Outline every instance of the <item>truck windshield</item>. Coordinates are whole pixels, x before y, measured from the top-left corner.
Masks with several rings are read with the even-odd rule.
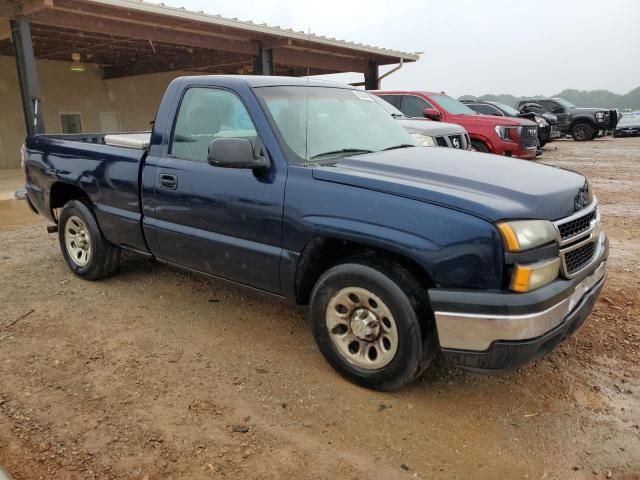
[[[494,106],[495,105],[503,111],[507,113],[508,115],[513,116],[517,116],[521,113],[520,112],[514,108],[506,104],[498,102],[495,102]]]
[[[284,142],[290,151],[289,161],[303,165],[311,161],[325,161],[332,158],[362,154],[394,148],[417,146],[415,141],[374,99],[370,94],[363,91],[341,88],[307,86],[276,86],[255,88],[256,94],[266,106]]]
[[[478,113],[465,105],[461,102],[453,98],[446,95],[440,94],[434,94],[436,95],[431,95],[431,99],[447,112],[451,114],[470,115],[477,115]]]
[[[554,100],[558,103],[560,103],[563,107],[568,108],[576,108],[576,106],[570,102],[562,98],[556,98],[552,99]]]

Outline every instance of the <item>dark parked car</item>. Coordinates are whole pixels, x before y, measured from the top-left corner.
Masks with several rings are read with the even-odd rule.
[[[557,128],[557,117],[547,112],[542,113],[538,113],[530,111],[519,111],[510,106],[500,102],[473,100],[462,100],[466,105],[477,112],[484,115],[490,115],[523,118],[534,121],[538,124],[538,137],[541,148],[547,143],[560,136],[560,132]]]
[[[614,132],[614,137],[636,136],[640,136],[640,114],[628,113],[630,114],[624,114],[619,121],[616,128]]]
[[[405,128],[419,145],[424,146],[436,146],[467,150],[472,149],[471,142],[467,132],[464,128],[456,124],[441,122],[437,122],[424,118],[416,118],[407,116],[391,104],[376,95],[371,95],[371,97]]]
[[[492,372],[517,367],[551,350],[585,322],[605,282],[608,241],[600,222],[598,203],[586,179],[580,174],[547,166],[449,148],[418,147],[412,137],[382,107],[358,89],[317,80],[263,76],[195,76],[172,80],[159,106],[151,135],[29,135],[22,151],[28,199],[34,210],[55,223],[62,255],[71,271],[86,280],[97,280],[114,274],[123,248],[165,263],[242,284],[298,304],[308,304],[311,328],[319,350],[339,373],[359,385],[377,389],[394,389],[419,377],[439,351],[455,365]]]
[[[532,99],[523,99],[519,101],[518,106],[519,110],[525,103],[535,103],[540,105],[548,112],[557,116],[559,130],[566,135],[571,135],[574,140],[579,141],[584,141],[591,140],[600,135],[606,135],[612,133],[616,126],[618,120],[616,111],[602,108],[589,108],[577,107],[571,103],[561,98],[536,98]]]

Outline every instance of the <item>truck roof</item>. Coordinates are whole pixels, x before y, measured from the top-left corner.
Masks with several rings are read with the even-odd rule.
[[[433,92],[421,90],[370,90],[369,93],[388,94],[423,94],[428,96],[435,95],[447,95],[442,92]]]
[[[303,86],[326,87],[356,89],[355,87],[343,83],[331,81],[300,77],[276,76],[246,75],[201,75],[197,76],[192,76],[178,77],[183,81],[198,84],[205,84],[210,83],[214,78],[215,81],[226,80],[236,81],[240,83],[244,83],[251,87],[276,86]]]

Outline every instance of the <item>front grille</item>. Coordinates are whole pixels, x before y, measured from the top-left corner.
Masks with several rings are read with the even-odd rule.
[[[581,217],[566,223],[557,226],[562,240],[568,239],[578,235],[586,231],[590,228],[591,224],[597,216],[597,210],[594,210]]]
[[[596,247],[597,241],[593,241],[564,254],[564,259],[566,272],[571,275],[577,272],[590,263],[596,251]]]
[[[443,137],[436,137],[436,144],[441,147],[446,147],[448,146],[445,138]]]
[[[449,138],[450,143],[452,148],[461,149],[465,148],[463,141],[462,135],[450,135]]]
[[[560,255],[562,262],[562,273],[565,278],[572,278],[589,265],[599,253],[599,246],[601,241],[599,224],[600,218],[595,196],[590,206],[569,217],[554,222],[557,229],[560,245]]]
[[[520,128],[520,144],[523,148],[527,148],[536,147],[538,143],[538,132],[536,126],[526,126]]]

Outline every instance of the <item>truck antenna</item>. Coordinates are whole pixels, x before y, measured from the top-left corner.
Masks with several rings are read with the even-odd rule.
[[[305,114],[306,118],[305,119],[305,167],[307,166],[307,162],[309,158],[308,145],[309,116],[309,76],[310,72],[309,61],[310,39],[311,35],[310,31],[310,27],[308,27],[307,34],[307,46],[305,58],[306,68],[306,93]]]

